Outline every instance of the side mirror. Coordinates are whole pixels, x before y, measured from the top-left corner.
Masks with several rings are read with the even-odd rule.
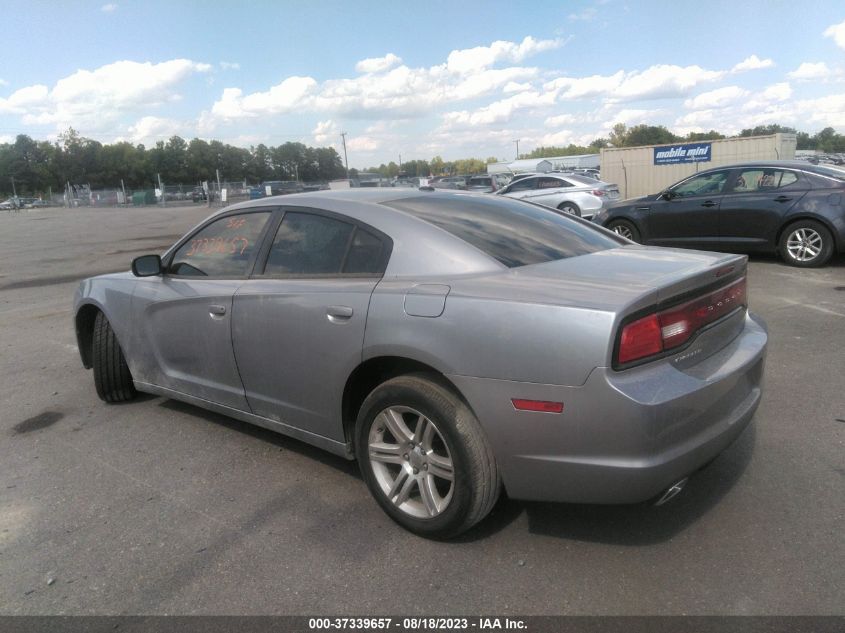
[[[145,255],[136,258],[132,261],[131,268],[132,273],[137,277],[145,277],[162,275],[162,264],[160,255]]]
[[[670,190],[666,190],[662,192],[661,191],[660,198],[665,200],[670,201],[676,197],[675,193]]]

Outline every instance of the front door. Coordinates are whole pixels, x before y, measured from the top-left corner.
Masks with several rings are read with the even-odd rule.
[[[652,204],[647,216],[648,234],[648,243],[663,246],[676,246],[692,248],[717,248],[719,243],[719,233],[718,214],[724,188],[730,170],[723,170],[694,176],[668,190],[668,194]]]
[[[254,262],[270,212],[264,211],[225,216],[202,227],[178,248],[162,276],[138,279],[132,302],[138,328],[134,335],[139,361],[133,372],[138,380],[244,411],[248,408],[231,344],[231,323],[234,292],[246,279]]]

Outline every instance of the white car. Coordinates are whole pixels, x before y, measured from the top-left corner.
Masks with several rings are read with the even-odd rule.
[[[606,205],[619,200],[619,191],[616,185],[594,180],[585,176],[545,174],[515,180],[496,194],[521,199],[557,209],[561,211],[589,219]]]

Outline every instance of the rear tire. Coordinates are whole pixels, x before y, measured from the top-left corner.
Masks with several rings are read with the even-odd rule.
[[[103,313],[99,312],[96,317],[94,326],[92,352],[94,380],[98,397],[104,401],[110,403],[124,402],[133,399],[136,394],[131,374],[124,357],[122,350],[110,325]]]
[[[609,222],[606,226],[606,228],[623,237],[635,242],[640,242],[640,233],[636,226],[631,222],[624,219],[619,219]]]
[[[564,213],[571,214],[581,218],[581,212],[579,207],[573,203],[566,202],[560,204],[557,208]]]
[[[462,533],[484,518],[490,512],[498,497],[501,485],[495,458],[478,421],[465,403],[450,390],[423,374],[412,374],[391,379],[375,389],[362,404],[356,425],[355,448],[362,475],[372,495],[388,516],[405,528],[424,537],[446,539]]]
[[[779,252],[783,260],[790,265],[800,267],[819,267],[824,265],[833,257],[834,247],[833,237],[826,227],[817,221],[809,220],[800,220],[788,226],[781,235],[779,246]]]

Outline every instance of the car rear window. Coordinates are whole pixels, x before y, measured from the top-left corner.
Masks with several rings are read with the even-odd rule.
[[[845,169],[838,167],[817,165],[813,167],[813,171],[822,175],[845,181]]]
[[[584,223],[543,207],[500,196],[442,196],[430,195],[396,200],[382,203],[386,206],[408,213],[440,228],[470,244],[504,265],[511,268],[557,260],[596,252],[619,246],[622,242]]]

